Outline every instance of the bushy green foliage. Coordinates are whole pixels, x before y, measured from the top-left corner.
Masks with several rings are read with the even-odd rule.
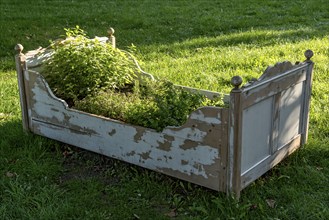
[[[194,110],[206,104],[210,105],[219,103],[212,102],[204,96],[200,94],[195,94],[174,85],[170,82],[161,80],[154,81],[140,75],[137,77],[139,70],[125,52],[114,48],[111,45],[99,42],[97,39],[91,39],[87,38],[85,33],[78,26],[74,29],[66,29],[66,39],[52,44],[54,51],[51,57],[46,63],[44,73],[49,84],[57,96],[66,100],[77,109],[91,113],[124,121],[133,124],[155,129],[159,131],[168,126],[178,126],[184,123],[190,113]]]
[[[171,82],[165,81],[150,81],[142,86],[141,97],[143,97],[143,101],[138,103],[132,107],[128,113],[127,111],[127,118],[130,123],[137,124],[148,127],[160,130],[168,125],[175,126],[181,125],[182,123],[186,121],[187,117],[191,112],[199,107],[203,106],[203,101],[207,99],[199,94],[193,94],[180,88],[174,86]]]
[[[173,126],[178,126],[185,122],[189,114],[194,110],[206,104],[215,104],[201,94],[193,94],[179,87],[174,86],[171,82],[165,81],[155,81],[144,79],[142,85],[136,84],[133,91],[127,93],[117,92],[113,90],[101,91],[95,95],[90,95],[83,99],[75,102],[75,108],[84,111],[124,121],[133,124],[155,129],[159,131],[168,125]]]
[[[96,39],[89,39],[84,32],[78,26],[74,29],[66,29],[66,39],[62,41],[53,42],[52,47],[54,51],[51,57],[46,63],[44,73],[46,78],[56,95],[62,98],[75,100],[83,98],[88,95],[98,91],[104,88],[120,89],[133,82],[134,79],[138,70],[131,61],[127,54],[120,50],[112,47],[110,44],[106,44],[101,42]]]

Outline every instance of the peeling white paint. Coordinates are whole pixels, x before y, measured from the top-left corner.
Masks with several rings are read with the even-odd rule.
[[[46,117],[50,117],[50,116],[55,118],[59,121],[63,121],[64,120],[64,116],[62,112],[59,112],[51,111],[51,108],[63,108],[63,107],[62,103],[54,102],[48,94],[41,90],[36,86],[37,82],[32,90],[33,96],[33,106],[32,108],[37,116]],[[51,115],[48,114],[52,113],[51,114]]]
[[[205,166],[216,164],[219,154],[218,149],[213,147],[201,144],[207,133],[196,128],[187,128],[171,130],[166,128],[162,133],[149,129],[138,131],[136,127],[113,120],[99,117],[95,117],[76,111],[66,109],[61,101],[51,96],[47,86],[43,84],[43,81],[37,78],[32,89],[33,97],[33,109],[38,116],[41,117],[38,128],[40,133],[48,137],[52,138],[96,152],[100,153],[152,169],[168,169],[190,175],[202,176],[204,178],[209,178]],[[186,139],[197,142],[194,147],[188,149],[184,149]],[[54,122],[59,122],[58,126],[54,126],[42,123],[42,118],[47,118]],[[64,128],[69,126],[73,128],[76,127],[80,129],[80,133],[71,131]],[[170,149],[160,149],[165,142],[170,145]],[[94,134],[83,133],[86,128],[93,131]],[[136,136],[139,132],[140,140],[136,140]],[[203,116],[198,120],[207,119],[207,117]],[[187,164],[182,165],[181,161],[187,161]],[[148,158],[141,158],[145,154]],[[169,138],[169,139],[164,138],[166,134]],[[35,125],[38,122],[34,121]],[[115,133],[111,132],[115,130]]]
[[[209,117],[205,116],[203,112],[200,110],[198,110],[194,112],[190,115],[191,120],[192,119],[194,119],[200,121],[205,122],[209,124],[221,124],[220,116],[218,113],[217,117],[219,118]]]
[[[202,142],[204,138],[207,134],[207,132],[202,131],[197,128],[192,128],[188,127],[190,128],[184,128],[179,130],[165,129],[161,132],[164,134],[166,134],[172,136],[178,136],[183,138],[186,139],[192,140],[198,142]]]

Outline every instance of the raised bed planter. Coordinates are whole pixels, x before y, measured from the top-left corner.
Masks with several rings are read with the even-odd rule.
[[[241,87],[242,81],[240,77],[232,77],[233,90],[225,99],[229,104],[229,108],[223,108],[207,106],[198,109],[191,113],[186,123],[179,127],[166,127],[161,133],[152,129],[128,124],[108,118],[83,112],[69,108],[65,101],[56,97],[52,92],[45,80],[39,72],[36,64],[44,59],[45,53],[40,53],[41,49],[22,54],[22,45],[17,45],[16,65],[17,71],[24,129],[33,133],[124,161],[194,183],[214,190],[232,193],[239,197],[240,191],[281,161],[307,141],[309,109],[310,102],[313,62],[309,60],[313,56],[313,52],[309,50],[305,52],[306,61],[294,65],[289,62],[278,63],[268,68],[260,78]],[[185,89],[201,92],[211,98],[219,93],[189,88]]]

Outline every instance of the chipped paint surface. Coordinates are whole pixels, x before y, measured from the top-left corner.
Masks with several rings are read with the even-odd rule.
[[[195,119],[196,120],[205,122],[211,124],[211,123],[216,124],[221,124],[220,117],[219,113],[217,116],[218,117],[210,117],[205,115],[202,111],[198,110],[194,112],[190,115],[190,116],[191,119]]]
[[[169,127],[160,132],[150,129],[142,127],[130,125],[114,120],[85,113],[68,108],[65,102],[55,97],[49,89],[43,78],[38,74],[34,72],[30,72],[30,84],[32,93],[30,102],[32,103],[32,126],[35,133],[112,157],[151,169],[218,190],[218,185],[220,182],[220,151],[219,149],[221,121],[220,117],[221,109],[212,107],[208,108],[199,109],[191,114],[190,118],[182,127]],[[189,126],[192,124],[196,126]]]

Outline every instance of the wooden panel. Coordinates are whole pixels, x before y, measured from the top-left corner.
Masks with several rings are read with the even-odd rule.
[[[255,180],[261,176],[280,162],[286,157],[291,154],[297,149],[299,148],[301,140],[301,136],[299,135],[292,140],[288,143],[284,145],[281,149],[277,151],[272,155],[264,159],[264,160],[257,164],[253,167],[242,174],[241,181],[241,189],[245,188],[247,186]]]
[[[295,84],[305,81],[306,77],[306,72],[307,66],[303,66],[295,70],[297,72],[292,73],[290,72],[291,75],[283,75],[279,77],[273,79],[269,81],[262,82],[245,88],[243,94],[244,101],[243,102],[243,108],[246,108],[260,101],[277,94],[284,90],[288,89],[290,87]]]
[[[243,111],[242,128],[242,143],[241,172],[243,173],[266,158],[270,153],[270,143],[273,115],[273,110],[272,112],[273,104],[273,97],[272,97],[258,103],[255,105],[251,106]]]
[[[300,122],[302,118],[301,115],[302,103],[304,99],[303,94],[303,83],[300,83],[294,86],[293,86],[282,92],[280,107],[279,121],[278,136],[277,148],[280,148],[290,141],[296,136],[300,133]]]
[[[241,183],[240,187],[243,188],[262,175],[299,147],[303,136],[303,124],[305,108],[305,87],[308,76],[310,63],[304,63],[292,67],[291,63],[282,63],[265,74],[262,80],[256,82],[245,87],[242,92],[241,105],[243,106],[242,133],[242,166]],[[282,73],[276,71],[279,67],[288,68],[289,71]]]
[[[224,180],[222,173],[226,163],[221,158],[221,154],[222,145],[227,143],[226,136],[222,134],[223,126],[227,128],[227,109],[222,109],[214,107],[206,107],[198,109],[192,113],[186,123],[180,127],[167,127],[161,132],[146,128],[127,124],[114,120],[89,114],[75,110],[69,109],[64,101],[57,98],[52,94],[43,78],[37,72],[29,71],[29,82],[31,93],[31,104],[32,128],[35,133],[79,147],[112,157],[198,184],[216,190],[222,190]]]

